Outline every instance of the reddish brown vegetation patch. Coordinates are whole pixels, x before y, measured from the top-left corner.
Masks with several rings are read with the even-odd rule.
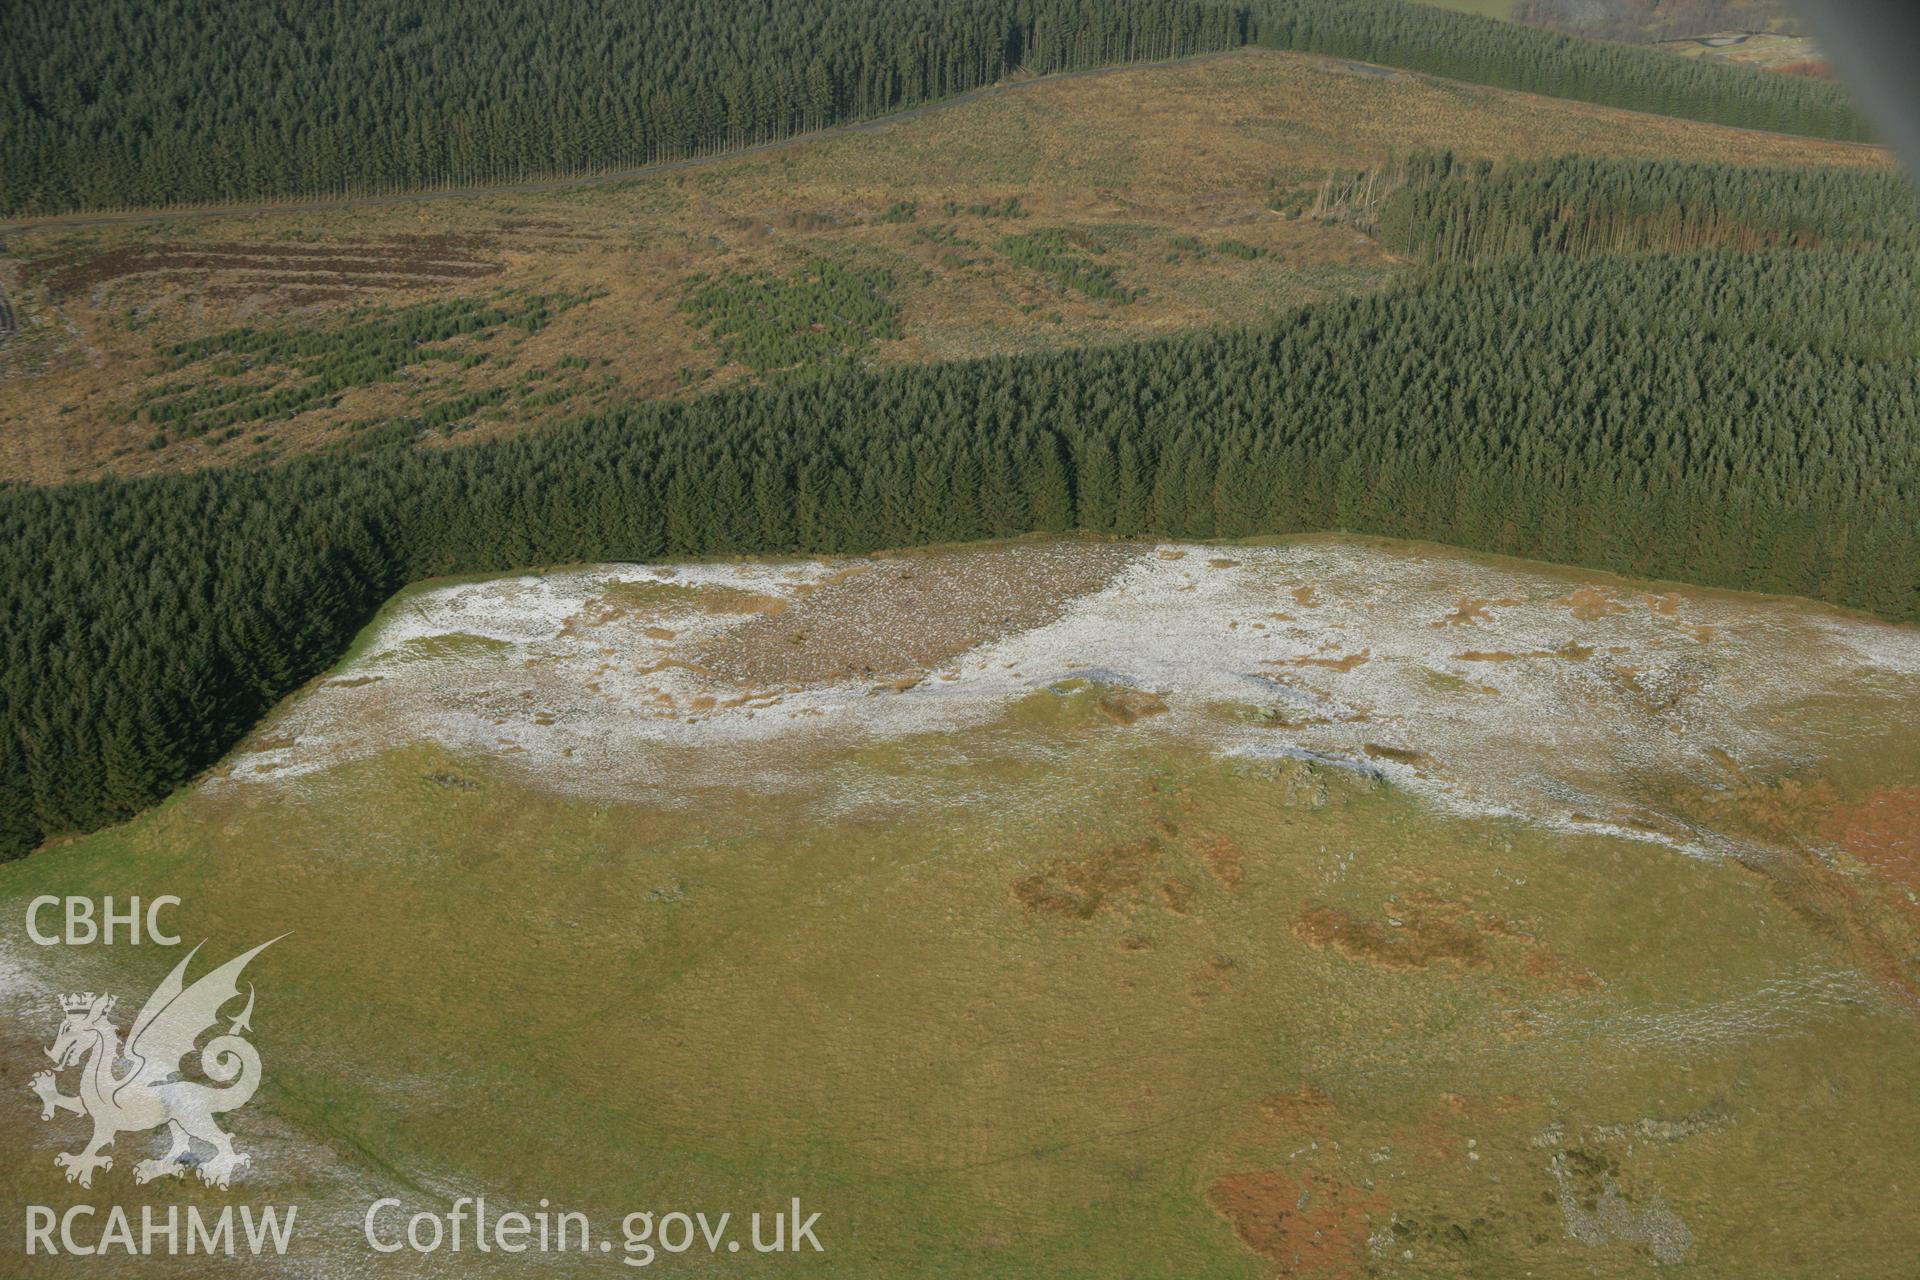
[[[1477,1145],[1466,1135],[1473,1130],[1484,1131],[1491,1123],[1522,1110],[1526,1105],[1526,1098],[1513,1094],[1469,1096],[1449,1091],[1440,1094],[1436,1104],[1411,1124],[1395,1129],[1390,1142],[1396,1152],[1404,1152],[1417,1160],[1440,1163],[1464,1160]]]
[[[1215,878],[1230,888],[1238,888],[1243,882],[1244,849],[1228,836],[1213,831],[1203,830],[1193,834],[1190,838],[1191,847]]]
[[[1493,617],[1486,606],[1495,602],[1488,599],[1462,598],[1451,612],[1444,617],[1438,625],[1445,626],[1473,625],[1483,621],[1491,621]],[[1500,601],[1504,604],[1511,601]]]
[[[1293,660],[1291,664],[1297,667],[1317,666],[1344,673],[1352,670],[1370,660],[1370,649],[1364,649],[1358,653],[1336,657],[1301,657]]]
[[[1597,587],[1585,587],[1575,591],[1562,602],[1570,607],[1575,618],[1584,621],[1591,621],[1626,612],[1626,606],[1613,599],[1609,593]]]
[[[1157,842],[1148,839],[1111,846],[1079,860],[1055,860],[1040,872],[1013,883],[1014,898],[1035,914],[1087,920],[1105,905],[1136,903],[1158,860]],[[1188,901],[1192,892],[1189,886],[1186,891]]]
[[[1522,652],[1502,651],[1467,651],[1453,656],[1456,661],[1481,662],[1508,662],[1529,659],[1551,659],[1582,662],[1591,657],[1594,651],[1591,647],[1569,643],[1554,650],[1534,650]]]
[[[1480,930],[1448,913],[1424,914],[1380,920],[1363,919],[1336,908],[1322,907],[1306,911],[1295,921],[1294,933],[1313,946],[1332,949],[1348,958],[1389,970],[1406,972],[1444,965],[1463,971],[1489,969],[1493,963],[1490,948]]]
[[[1367,919],[1330,906],[1305,910],[1294,924],[1294,934],[1315,947],[1331,949],[1346,958],[1396,972],[1417,972],[1440,967],[1460,973],[1492,970],[1504,957],[1504,967],[1566,989],[1587,990],[1599,985],[1591,974],[1573,971],[1529,932],[1500,916],[1475,910],[1469,903],[1419,889],[1384,903],[1380,919]]]
[[[1386,1211],[1386,1198],[1313,1170],[1298,1178],[1277,1169],[1228,1174],[1214,1180],[1206,1192],[1209,1205],[1228,1221],[1240,1243],[1274,1263],[1276,1276],[1341,1277],[1355,1274],[1369,1230],[1369,1215]]]
[[[1807,77],[1821,79],[1835,79],[1832,63],[1824,58],[1816,58],[1776,64],[1766,68],[1775,74]]]
[[[1909,890],[1920,892],[1920,786],[1909,785],[1876,791],[1861,802],[1830,813],[1822,825],[1821,833],[1880,875]]]
[[[1825,777],[1806,780],[1786,778],[1771,782],[1746,783],[1706,795],[1705,806],[1716,821],[1735,830],[1782,840],[1812,833],[1833,810],[1838,799],[1834,787]]]
[[[1306,1084],[1292,1090],[1270,1094],[1260,1100],[1259,1109],[1267,1119],[1294,1132],[1315,1136],[1327,1133],[1337,1113],[1336,1103],[1328,1093],[1314,1085]]]

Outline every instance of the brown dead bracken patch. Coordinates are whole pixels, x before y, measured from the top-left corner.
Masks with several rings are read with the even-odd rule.
[[[1314,907],[1300,914],[1294,925],[1294,934],[1315,947],[1330,949],[1349,959],[1394,972],[1413,972],[1441,968],[1458,973],[1489,971],[1498,963],[1523,975],[1569,990],[1592,990],[1600,984],[1591,974],[1572,970],[1525,929],[1497,915],[1479,911],[1469,903],[1424,890],[1414,890],[1383,904],[1380,918],[1368,919],[1333,907]]]
[[[1725,789],[1707,792],[1702,798],[1705,807],[1719,825],[1744,833],[1786,840],[1814,832],[1833,811],[1838,798],[1832,783],[1824,778],[1800,779],[1789,777],[1771,781],[1741,782]]]
[[[1605,590],[1595,587],[1584,587],[1575,591],[1562,602],[1570,607],[1575,618],[1584,621],[1591,621],[1626,612],[1628,608],[1614,599]]]
[[[1318,1137],[1328,1132],[1337,1112],[1335,1101],[1327,1092],[1312,1084],[1304,1084],[1292,1090],[1268,1094],[1259,1101],[1259,1110],[1269,1120],[1293,1132]]]
[[[1820,833],[1879,875],[1904,888],[1920,894],[1920,786],[1907,785],[1873,792],[1860,802],[1832,811],[1823,823]]]
[[[1521,652],[1503,651],[1467,651],[1454,655],[1455,661],[1482,662],[1507,662],[1531,659],[1548,659],[1583,662],[1590,658],[1595,651],[1590,647],[1569,643],[1553,650],[1533,650]]]
[[[1212,831],[1203,830],[1195,833],[1189,838],[1192,849],[1220,882],[1230,888],[1238,888],[1243,882],[1244,849],[1228,836]]]
[[[1350,671],[1370,660],[1370,649],[1364,649],[1358,653],[1345,655],[1337,658],[1308,656],[1294,659],[1291,664],[1298,667],[1316,666],[1344,673]]]
[[[1449,1091],[1440,1094],[1435,1105],[1410,1124],[1393,1130],[1390,1143],[1396,1153],[1403,1152],[1422,1162],[1451,1163],[1463,1160],[1473,1148],[1468,1145],[1468,1134],[1475,1130],[1483,1131],[1502,1117],[1510,1116],[1526,1108],[1527,1098],[1516,1094],[1479,1095],[1469,1096]]]
[[[1369,1229],[1369,1217],[1387,1210],[1386,1196],[1364,1190],[1314,1170],[1297,1177],[1275,1169],[1227,1174],[1212,1181],[1205,1195],[1210,1206],[1225,1218],[1242,1244],[1273,1263],[1275,1276],[1335,1278],[1356,1275]]]
[[[1016,881],[1011,888],[1017,901],[1034,914],[1085,920],[1091,918],[1105,906],[1137,903],[1158,859],[1157,841],[1150,839],[1113,845],[1078,860],[1057,859],[1039,872]]]
[[[1911,957],[1920,953],[1920,913],[1904,885],[1887,894],[1884,870],[1871,878],[1858,877],[1800,839],[1791,839],[1772,850],[1748,850],[1734,855],[1736,864],[1760,877],[1783,903],[1817,932],[1843,943],[1854,955],[1862,967],[1912,1008],[1920,1010],[1920,973],[1916,973]],[[1842,831],[1851,824],[1840,818]]]
[[[1365,919],[1329,906],[1309,909],[1295,921],[1294,933],[1312,946],[1334,950],[1345,957],[1391,971],[1411,972],[1442,965],[1462,971],[1491,969],[1492,954],[1487,940],[1476,927],[1448,913],[1392,918],[1401,921]]]

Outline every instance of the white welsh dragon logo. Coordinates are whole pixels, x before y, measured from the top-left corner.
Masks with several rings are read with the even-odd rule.
[[[48,1055],[57,1066],[34,1076],[30,1086],[41,1100],[43,1120],[62,1110],[92,1118],[92,1138],[83,1150],[54,1156],[69,1181],[89,1188],[95,1169],[112,1169],[113,1159],[101,1153],[119,1135],[168,1126],[172,1147],[161,1158],[141,1160],[133,1167],[137,1183],[163,1176],[180,1176],[196,1164],[202,1181],[226,1189],[235,1170],[251,1162],[249,1156],[235,1152],[231,1137],[215,1123],[214,1116],[241,1108],[254,1095],[262,1075],[258,1051],[239,1033],[249,1031],[254,999],[250,983],[245,1010],[199,1050],[199,1070],[212,1084],[179,1078],[183,1062],[203,1033],[217,1023],[220,1008],[239,995],[237,980],[245,965],[278,938],[252,948],[186,987],[183,978],[198,946],[157,986],[133,1023],[124,1048],[109,1015],[116,999],[91,993],[60,998],[64,1020]],[[78,1096],[60,1094],[55,1073],[80,1065]],[[213,1148],[212,1158],[202,1159],[193,1151],[194,1139]]]

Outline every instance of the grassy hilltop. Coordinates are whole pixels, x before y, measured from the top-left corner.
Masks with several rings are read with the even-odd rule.
[[[1206,706],[1184,680],[1153,696],[1068,670],[981,721],[871,736],[858,719],[985,679],[1080,581],[1075,566],[1108,550],[1037,545],[1033,578],[1006,549],[955,560],[1021,620],[977,649],[930,612],[860,644],[865,594],[941,590],[949,554],[836,564],[817,591],[691,584],[663,589],[448,585],[413,593],[332,677],[252,738],[216,777],[135,822],[0,868],[0,908],[15,916],[30,893],[181,894],[181,920],[214,960],[290,928],[254,968],[266,1090],[233,1124],[258,1161],[245,1194],[303,1203],[311,1260],[357,1257],[357,1213],[380,1194],[423,1208],[483,1190],[499,1212],[546,1197],[609,1224],[631,1208],[765,1209],[797,1194],[823,1215],[824,1256],[786,1262],[805,1274],[1264,1276],[1643,1274],[1658,1259],[1703,1275],[1880,1275],[1920,1245],[1893,1186],[1911,1180],[1917,1107],[1903,1067],[1920,1048],[1911,1010],[1913,914],[1887,819],[1914,795],[1913,676],[1876,688],[1839,675],[1792,739],[1684,688],[1829,661],[1782,637],[1876,633],[1823,611],[1400,549],[1190,547],[1154,571],[1204,594],[1132,590],[1140,622],[1209,610],[1213,583],[1242,580],[1239,628],[1270,627],[1275,654],[1315,653],[1302,628],[1343,607],[1339,637],[1371,662],[1279,663],[1259,702]],[[1576,676],[1598,692],[1583,719],[1643,733],[1686,722],[1704,743],[1745,743],[1740,762],[1592,775],[1586,817],[1490,816],[1472,797],[1533,770],[1580,770],[1579,748],[1476,767],[1487,740],[1425,737],[1474,702],[1525,701]],[[1432,636],[1447,646],[1417,700],[1373,705],[1366,765],[1227,751],[1237,741],[1288,741],[1308,688],[1368,706],[1357,685]],[[720,700],[677,694],[654,745],[601,754],[574,662],[598,662],[627,722],[641,699],[622,683],[712,679]],[[72,1136],[20,1106],[3,1113],[9,1195],[35,1203],[64,1193],[50,1155]],[[57,982],[136,996],[178,957],[147,947],[62,956]],[[813,737],[774,693],[838,687],[803,664],[850,660],[868,667]],[[1549,633],[1595,652],[1494,659],[1538,608]],[[1410,558],[1433,587],[1416,601],[1343,570]],[[55,976],[9,941],[10,999],[31,1002]],[[7,1020],[0,1061],[26,1072],[40,1047],[34,1018]],[[480,706],[525,750],[449,745]],[[129,1137],[110,1194],[207,1199],[204,1189],[120,1185],[140,1144]],[[1108,662],[1131,634],[1089,630],[1065,651]],[[1659,840],[1735,841],[1740,857],[1687,856]],[[1273,553],[1325,562],[1291,576],[1255,568]],[[605,1272],[595,1257],[557,1263],[558,1275]],[[545,631],[508,621],[544,599]],[[1362,606],[1370,590],[1398,596],[1397,613]],[[1008,680],[1050,678],[1028,654]],[[479,1275],[525,1263],[467,1256]],[[403,1255],[393,1274],[438,1274]]]

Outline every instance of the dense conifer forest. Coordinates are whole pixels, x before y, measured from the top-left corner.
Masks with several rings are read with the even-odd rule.
[[[1255,42],[1267,47],[1318,52],[1401,67],[1463,81],[1741,127],[1846,139],[1867,138],[1867,125],[1839,85],[1681,57],[1661,51],[1563,36],[1534,28],[1392,0],[1253,0],[1248,19]]]
[[[1920,247],[1920,201],[1908,176],[1896,170],[1872,172],[1839,168],[1774,168],[1630,161],[1569,157],[1498,164],[1489,161],[1459,162],[1451,153],[1422,153],[1394,165],[1392,193],[1381,202],[1376,233],[1390,249],[1436,262],[1548,253],[1577,254],[1719,247],[1749,250],[1785,246]]]
[[[1,212],[14,213],[496,183],[638,165],[760,143],[953,95],[995,81],[1017,68],[1046,73],[1234,47],[1246,39],[1241,10],[1201,0],[880,0],[456,0],[430,5],[371,0],[289,5],[270,0],[61,0],[22,6],[0,51]]]
[[[1399,536],[1699,583],[1821,597],[1897,619],[1920,619],[1920,270],[1911,250],[1857,246],[1880,229],[1890,182],[1879,174],[1737,178],[1709,167],[1649,165],[1634,173],[1579,161],[1487,171],[1428,157],[1408,196],[1423,201],[1401,234],[1436,236],[1438,264],[1388,294],[1306,308],[1251,332],[1198,335],[1125,347],[866,372],[853,366],[679,404],[650,404],[524,437],[453,450],[376,449],[249,469],[1,492],[0,850],[17,855],[47,837],[125,818],[216,760],[273,702],[327,666],[387,594],[423,576],[588,560],[865,549],[1048,530],[1206,538],[1333,529]],[[1791,232],[1763,242],[1824,247],[1583,256],[1540,231],[1556,182],[1599,191],[1652,186],[1678,205]],[[1678,244],[1696,243],[1685,218],[1670,228]]]
[[[1256,44],[1379,62],[1475,82],[1735,125],[1840,138],[1865,137],[1866,126],[1838,86],[1563,36],[1394,0],[670,0],[640,5],[601,0],[454,0],[430,6],[365,0],[289,5],[265,0],[31,0],[11,7],[0,53],[0,216],[478,185],[617,169],[759,143],[950,96],[1020,71],[1050,73]]]

